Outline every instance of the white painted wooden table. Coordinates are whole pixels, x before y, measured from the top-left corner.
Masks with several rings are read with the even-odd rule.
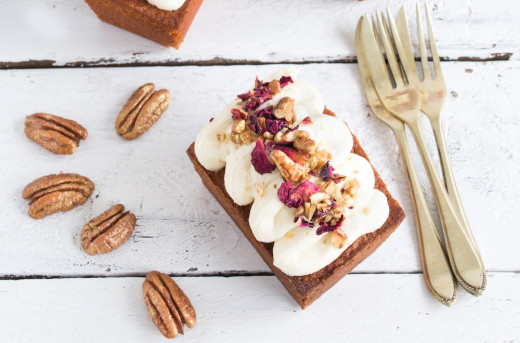
[[[464,341],[507,342],[520,340],[520,183],[520,95],[520,21],[517,1],[430,1],[449,94],[444,110],[444,129],[459,190],[489,274],[488,290],[478,299],[459,289],[459,297],[451,308],[444,307],[429,295],[422,279],[411,204],[404,170],[391,131],[371,114],[361,89],[354,48],[354,25],[361,14],[388,6],[396,12],[402,1],[294,0],[206,0],[179,51],[168,49],[99,21],[84,2],[77,0],[0,0],[0,125],[0,165],[2,184],[0,215],[0,342],[159,342],[164,340],[148,318],[140,290],[144,274],[155,269],[172,275],[191,298],[198,313],[198,325],[176,340],[185,342],[398,341]],[[350,125],[390,189],[409,216],[382,247],[308,309],[302,312],[202,184],[184,152],[202,126],[234,96],[250,86],[252,77],[268,75],[283,64],[299,64],[301,77],[318,85],[328,106]],[[96,183],[95,195],[83,206],[36,221],[27,217],[27,203],[20,196],[25,185],[36,177],[61,171],[81,173]],[[112,129],[116,114],[133,90],[147,81],[171,90],[171,107],[148,133],[134,141],[123,141]],[[84,223],[116,202],[122,202],[138,216],[138,226],[131,240],[112,253],[91,258],[80,249],[79,233]],[[28,140],[23,133],[24,116],[39,111],[52,113],[79,121],[90,133],[73,156],[54,156]],[[431,195],[425,174],[415,153],[425,190]],[[434,145],[431,133],[427,138],[433,151]],[[414,3],[405,0],[411,14]]]

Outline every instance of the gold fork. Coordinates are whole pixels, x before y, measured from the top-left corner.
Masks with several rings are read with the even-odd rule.
[[[481,294],[485,288],[486,278],[484,266],[475,240],[466,217],[458,192],[452,172],[442,131],[440,117],[440,112],[446,97],[446,88],[431,24],[430,13],[427,3],[424,4],[425,8],[426,18],[430,48],[435,74],[435,78],[433,78],[430,71],[421,21],[421,10],[417,2],[417,28],[423,80],[419,80],[417,70],[412,66],[411,70],[412,74],[413,82],[418,88],[421,94],[421,110],[427,117],[431,124],[437,144],[446,188],[450,199],[455,210],[473,246],[473,248],[479,257],[483,268],[483,278],[481,287],[471,288],[469,292]],[[396,20],[396,26],[408,61],[414,63],[414,57],[405,9],[401,7]]]
[[[455,299],[457,292],[457,285],[451,271],[449,263],[432,219],[416,172],[413,163],[406,138],[404,123],[390,114],[384,107],[378,97],[369,74],[361,42],[361,26],[363,18],[360,18],[356,29],[356,48],[359,67],[366,96],[369,104],[376,116],[389,126],[394,133],[406,167],[413,200],[416,225],[423,275],[429,290],[441,303],[450,306]]]
[[[380,15],[378,14],[379,39],[382,43],[390,69],[387,73],[385,59],[378,46],[374,32],[366,15],[361,26],[362,44],[371,78],[377,93],[385,108],[392,114],[408,125],[417,143],[431,183],[442,226],[449,259],[455,276],[465,289],[475,289],[482,288],[484,278],[482,272],[483,266],[457,216],[446,191],[436,171],[422,134],[419,123],[419,117],[421,101],[419,91],[415,85],[407,82],[412,79],[411,65],[408,61],[394,23],[392,17],[388,16],[392,37],[400,59],[399,64],[393,49],[391,39],[385,31]],[[395,88],[390,79],[390,74],[395,82]]]

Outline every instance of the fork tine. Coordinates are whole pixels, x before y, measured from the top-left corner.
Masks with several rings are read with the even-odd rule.
[[[408,22],[404,6],[402,6],[399,11],[397,17],[396,22],[396,26],[407,58],[415,67],[415,59],[413,51],[411,39],[408,27]],[[417,68],[410,68],[416,73],[411,73],[414,75],[410,75],[416,80],[414,81],[418,82]]]
[[[374,28],[377,28],[377,21],[375,16],[372,16],[372,22],[371,26],[373,30],[375,39],[376,40],[376,44],[379,50],[381,58],[381,62],[384,64],[386,63],[384,59],[384,57],[383,52],[381,47],[382,45],[379,37],[379,33],[377,29],[374,30]]]
[[[428,35],[430,44],[430,48],[432,55],[433,64],[435,69],[436,77],[437,78],[442,78],[442,72],[440,63],[440,59],[438,53],[432,28],[430,15],[430,11],[429,7],[425,1],[424,6],[425,4],[425,9],[428,28]]]
[[[407,57],[402,44],[395,24],[391,14],[387,7],[387,15],[394,41],[398,54],[400,58],[401,64],[404,70],[405,77],[409,80],[415,69],[413,70],[411,69],[413,61],[409,61]]]
[[[386,20],[384,24],[382,18],[380,12],[376,12],[377,19],[380,37],[383,45],[390,68],[397,86],[402,86],[404,83],[394,50],[392,44],[390,40],[390,36],[388,30],[386,26]]]
[[[391,82],[388,73],[380,47],[377,44],[376,38],[369,19],[366,14],[362,23],[361,32],[363,47],[367,61],[368,68],[374,81],[384,82],[383,83],[391,87]]]
[[[431,74],[429,68],[429,64],[428,62],[426,49],[424,37],[421,21],[421,13],[419,5],[419,3],[416,3],[417,17],[417,22],[418,38],[420,50],[421,63],[423,71],[423,78],[426,79],[431,79]]]

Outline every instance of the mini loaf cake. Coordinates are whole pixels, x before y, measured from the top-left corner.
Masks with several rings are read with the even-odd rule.
[[[312,85],[302,81],[295,81],[295,70],[280,70],[264,82],[257,79],[252,90],[241,95],[204,127],[188,150],[188,154],[203,182],[232,218],[302,308],[308,306],[370,254],[394,231],[404,218],[404,212],[371,165],[365,153],[347,126],[331,112],[325,109],[321,95]]]
[[[203,0],[85,0],[91,8],[101,20],[119,27],[169,47],[172,46],[178,49],[184,38]]]

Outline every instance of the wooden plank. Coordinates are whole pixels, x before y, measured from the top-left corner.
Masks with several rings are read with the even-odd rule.
[[[203,125],[237,94],[250,87],[255,75],[263,76],[275,71],[279,66],[263,66],[106,68],[0,71],[2,101],[0,101],[0,161],[3,180],[3,195],[0,199],[0,275],[143,275],[153,268],[175,274],[238,273],[268,273],[267,268],[202,184],[184,152]],[[449,94],[444,113],[444,123],[449,150],[462,199],[486,264],[490,270],[520,271],[518,216],[520,185],[514,176],[520,174],[519,120],[516,111],[520,106],[516,85],[520,75],[520,62],[497,62],[489,63],[452,62],[443,64]],[[357,268],[354,272],[420,272],[414,222],[406,177],[394,139],[389,129],[370,113],[361,86],[356,64],[301,64],[301,78],[312,82],[321,90],[327,105],[349,123],[392,193],[402,204],[409,217],[378,251]],[[80,173],[92,179],[97,187],[93,196],[85,205],[68,212],[35,221],[27,216],[28,204],[20,196],[26,184],[38,177],[60,171]],[[114,124],[116,115],[134,89],[148,81],[154,81],[158,87],[171,89],[171,107],[150,131],[135,141],[126,141],[115,135]],[[79,236],[81,228],[91,218],[119,201],[138,216],[138,227],[129,242],[107,255],[92,257],[81,251]],[[27,139],[23,132],[24,116],[41,111],[64,116],[78,121],[89,130],[89,136],[72,156],[55,156]],[[427,138],[432,149],[434,144],[430,133]],[[423,184],[428,183],[422,170]]]
[[[0,67],[84,65],[159,64],[200,63],[204,64],[266,62],[346,61],[355,59],[354,29],[360,15],[389,7],[395,13],[404,2],[414,24],[415,0],[330,1],[317,3],[312,0],[287,0],[282,3],[276,0],[251,1],[237,0],[205,0],[180,50],[164,47],[100,21],[83,1],[53,0],[3,0],[0,18],[0,32],[8,33],[0,36]],[[460,1],[437,0],[429,2],[432,8],[436,36],[441,56],[450,59],[500,59],[517,58],[520,45],[520,10],[514,1],[501,1],[500,6],[486,0]]]
[[[511,342],[520,339],[520,296],[517,291],[520,286],[520,274],[492,273],[489,280],[490,286],[484,296],[476,298],[462,291],[452,308],[441,305],[428,294],[421,275],[351,275],[346,278],[305,311],[301,311],[274,276],[224,278],[220,277],[175,278],[190,298],[197,312],[197,325],[178,338],[181,342],[225,342],[236,341],[259,342],[277,342],[358,341],[368,342],[381,341],[417,342],[457,341],[462,342]],[[142,294],[142,278],[107,278],[103,279],[77,279],[0,281],[0,317],[2,321],[0,340],[7,342],[30,341],[119,342],[164,342],[164,339],[148,317]]]

